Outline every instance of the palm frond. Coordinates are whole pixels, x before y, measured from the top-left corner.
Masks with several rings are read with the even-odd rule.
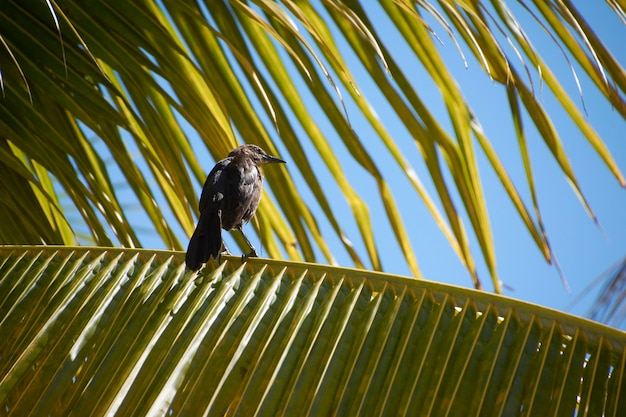
[[[579,304],[587,297],[592,296],[595,298],[591,303],[587,316],[594,320],[614,327],[623,329],[626,322],[626,259],[621,259],[596,278],[592,280],[586,288],[572,301],[571,305]]]
[[[100,248],[42,247],[4,247],[0,250],[0,404],[6,415],[43,414],[68,415],[373,415],[535,415],[622,416],[626,411],[626,334],[593,322],[492,294],[380,273],[303,263],[257,259],[242,264],[239,258],[228,257],[220,264],[212,262],[198,275],[185,272],[182,252]]]
[[[515,11],[500,2],[412,2],[384,0],[366,6],[354,1],[314,3],[305,2],[125,1],[82,3],[68,0],[28,2],[7,1],[0,12],[0,78],[3,94],[0,104],[3,176],[18,176],[20,194],[0,199],[7,211],[29,213],[0,224],[0,237],[4,243],[90,243],[136,247],[157,241],[166,248],[181,249],[194,226],[198,192],[207,170],[239,142],[255,142],[291,162],[287,168],[267,172],[271,192],[260,205],[257,232],[271,257],[335,263],[339,254],[357,267],[384,270],[386,254],[381,250],[380,229],[388,227],[412,275],[422,276],[413,247],[416,231],[407,230],[406,207],[401,206],[391,176],[403,176],[416,200],[422,202],[479,288],[483,285],[477,273],[477,251],[469,246],[474,238],[497,292],[500,288],[496,255],[475,145],[479,145],[545,260],[553,260],[526,142],[527,130],[536,128],[588,213],[597,219],[581,188],[556,127],[540,99],[538,84],[545,84],[617,180],[626,183],[607,146],[542,59],[519,15],[525,13],[551,36],[574,71],[576,81],[586,76],[622,117],[626,117],[624,70],[569,1],[522,3]],[[521,184],[514,182],[442,56],[439,28],[453,38],[465,63],[474,60],[506,93],[526,173]],[[393,44],[400,39],[408,48],[408,53],[437,91],[448,120],[438,118],[411,73],[417,69],[406,65]],[[392,137],[392,129],[376,115],[380,105],[390,109],[407,137]],[[376,191],[363,194],[350,171],[362,173]],[[405,155],[408,145],[416,147],[426,169],[417,169],[422,162]],[[379,16],[384,16],[401,35],[392,39]],[[385,218],[372,218],[372,199],[381,207]],[[79,213],[80,221],[64,219],[61,212]],[[33,217],[48,223],[34,227],[28,223]],[[383,152],[395,165],[381,163]],[[138,233],[147,223],[152,235]],[[532,127],[520,123],[527,113]],[[372,103],[373,90],[382,103]],[[620,16],[618,3],[610,4]],[[530,202],[522,197],[528,189]]]

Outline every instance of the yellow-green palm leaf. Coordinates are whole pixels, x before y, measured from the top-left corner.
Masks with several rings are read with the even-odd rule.
[[[537,95],[537,73],[621,185],[626,182],[607,148],[537,52],[515,14],[502,2],[416,2],[383,0],[375,3],[284,1],[101,1],[5,1],[0,11],[0,131],[0,204],[7,220],[0,223],[1,243],[95,244],[134,247],[156,242],[167,248],[182,249],[193,229],[200,185],[215,160],[222,158],[239,142],[253,142],[290,161],[287,167],[266,172],[272,193],[261,202],[256,229],[270,257],[335,263],[337,249],[355,266],[383,270],[379,227],[389,227],[408,269],[415,277],[422,275],[410,241],[418,232],[407,229],[390,182],[391,175],[403,176],[417,202],[422,201],[479,288],[480,284],[469,236],[475,237],[496,291],[500,291],[495,252],[475,146],[480,146],[531,236],[548,262],[552,256],[538,201],[523,116],[527,114],[586,209],[594,219],[556,129]],[[527,181],[515,185],[443,60],[433,31],[449,34],[464,54],[471,55],[491,78],[505,88]],[[532,16],[541,17],[570,61],[575,62],[622,117],[626,117],[624,71],[570,2],[534,2]],[[403,154],[401,143],[379,119],[353,71],[359,64],[420,153],[431,188],[425,187],[413,162]],[[375,16],[382,13],[406,43],[410,56],[424,67],[427,82],[436,86],[449,120],[438,120],[411,78],[411,68],[404,67]],[[343,167],[356,167],[367,176],[387,218],[372,220],[366,200]],[[373,147],[389,154],[396,166],[384,166]],[[345,207],[329,196],[338,193],[345,198]],[[354,117],[375,134],[364,134]],[[530,201],[523,200],[520,188],[529,190]],[[433,28],[427,22],[433,20],[440,26]],[[319,223],[327,225],[325,236]]]
[[[395,276],[312,264],[256,259],[243,264],[230,256],[220,264],[211,263],[198,275],[185,272],[182,253],[120,249],[53,247],[1,247],[0,256],[0,405],[4,415],[171,415],[312,415],[444,415],[623,416],[626,412],[626,334],[589,321],[495,295]]]

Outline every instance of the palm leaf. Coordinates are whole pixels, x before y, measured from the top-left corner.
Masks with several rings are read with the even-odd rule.
[[[254,142],[294,163],[267,173],[271,193],[261,204],[256,230],[271,257],[335,263],[338,255],[329,248],[339,247],[345,260],[360,268],[385,269],[380,230],[388,227],[412,275],[422,276],[411,242],[419,232],[407,229],[405,218],[390,176],[402,175],[416,199],[421,200],[478,287],[477,253],[481,254],[497,292],[500,288],[494,243],[474,143],[478,142],[529,233],[547,261],[553,258],[537,195],[522,117],[527,113],[585,208],[595,220],[550,115],[537,98],[536,78],[544,82],[617,180],[624,185],[624,177],[604,143],[546,65],[516,15],[503,2],[415,2],[381,0],[375,8],[354,2],[247,2],[141,1],[85,2],[62,1],[6,2],[0,11],[0,128],[2,132],[0,202],[13,221],[0,223],[2,243],[90,243],[136,247],[157,241],[166,248],[181,249],[194,226],[198,191],[208,169],[239,142]],[[485,72],[506,90],[526,174],[521,184],[514,183],[442,57],[434,22],[452,37],[466,64],[472,56]],[[559,46],[572,69],[575,62],[623,118],[626,114],[624,70],[572,4],[560,2],[520,3]],[[407,45],[410,57],[423,66],[428,82],[435,86],[448,120],[439,120],[395,51],[376,14],[385,14]],[[378,117],[366,86],[372,81],[422,157],[427,178],[418,177],[420,162],[404,155],[405,144]],[[371,183],[386,219],[372,218],[369,206],[373,198],[360,192],[346,166],[360,170]],[[378,150],[388,153],[395,166],[383,161]],[[474,236],[480,248],[469,248]],[[357,77],[355,65],[366,75]],[[522,198],[528,188],[531,201]]]
[[[5,415],[225,415],[495,415],[622,416],[626,411],[626,334],[586,320],[500,296],[440,284],[384,274],[312,264],[256,259],[242,264],[238,258],[228,257],[220,264],[211,263],[198,275],[185,272],[182,253],[123,249],[55,247],[0,247],[0,251],[0,400]]]
[[[626,258],[622,258],[593,280],[582,290],[570,305],[579,304],[586,298],[585,301],[589,301],[588,297],[592,294],[594,298],[587,314],[592,319],[613,327],[623,329],[626,319]]]

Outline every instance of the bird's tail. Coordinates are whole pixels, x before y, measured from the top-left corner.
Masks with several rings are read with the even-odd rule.
[[[220,217],[217,212],[210,213],[205,211],[201,214],[194,232],[189,242],[186,255],[186,262],[187,268],[193,271],[199,270],[203,264],[207,262],[210,258],[217,258],[220,252],[222,246],[221,227]]]

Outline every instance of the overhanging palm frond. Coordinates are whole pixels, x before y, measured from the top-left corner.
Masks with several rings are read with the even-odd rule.
[[[100,248],[1,247],[0,259],[0,404],[6,415],[215,415],[496,415],[623,416],[626,412],[626,334],[580,318],[482,292],[381,274],[318,265],[255,259],[243,264],[236,257],[210,264],[199,276],[185,272],[182,253]]]
[[[0,11],[0,65],[4,98],[0,99],[1,161],[7,176],[13,175],[21,193],[0,200],[11,213],[29,212],[14,222],[0,223],[0,237],[7,243],[73,243],[87,240],[102,245],[142,246],[141,227],[148,228],[168,248],[180,249],[193,228],[198,190],[212,159],[220,159],[239,141],[254,142],[292,162],[287,169],[268,172],[269,185],[276,191],[261,204],[257,229],[270,256],[336,262],[329,243],[335,240],[355,266],[384,269],[376,230],[390,228],[412,274],[420,276],[416,254],[394,190],[389,183],[390,170],[371,149],[384,149],[424,204],[471,275],[476,287],[481,287],[469,238],[475,236],[497,292],[500,288],[489,218],[474,146],[478,143],[546,261],[553,259],[539,205],[523,119],[527,113],[587,210],[593,216],[551,118],[536,96],[538,77],[544,82],[622,186],[625,180],[605,145],[544,62],[516,14],[501,2],[405,2],[383,0],[364,6],[355,1],[314,3],[303,2],[125,1],[83,3],[63,0],[47,2],[7,2]],[[524,166],[531,202],[525,202],[458,86],[439,51],[435,23],[451,36],[467,57],[476,61],[492,79],[505,86]],[[568,60],[577,63],[622,117],[626,117],[624,71],[570,2],[535,2],[532,7],[523,4],[515,13],[527,13],[549,32]],[[438,120],[395,49],[377,15],[390,21],[439,92],[450,121]],[[343,167],[350,163],[370,177],[387,216],[387,226],[371,219],[365,196],[359,194]],[[363,86],[373,81],[406,133],[406,139],[394,137],[376,114],[378,103],[371,103]],[[414,142],[422,156],[432,187],[428,188],[417,174],[416,163],[401,153],[403,140]],[[364,138],[364,128],[351,123],[355,111],[375,133]],[[336,189],[345,197],[347,210],[330,197]],[[36,227],[27,224],[33,217],[46,224]],[[353,234],[348,234],[345,223],[355,223]],[[364,78],[356,77],[355,65],[364,71]],[[339,139],[349,154],[338,153]],[[329,231],[322,235],[322,221]],[[312,197],[305,200],[302,188]]]
[[[596,278],[584,289],[572,303],[573,304],[580,302],[591,294],[594,294],[595,299],[592,303],[587,316],[599,322],[618,328],[623,328],[626,323],[626,257],[617,262]],[[600,287],[599,291],[592,291],[598,287]]]

